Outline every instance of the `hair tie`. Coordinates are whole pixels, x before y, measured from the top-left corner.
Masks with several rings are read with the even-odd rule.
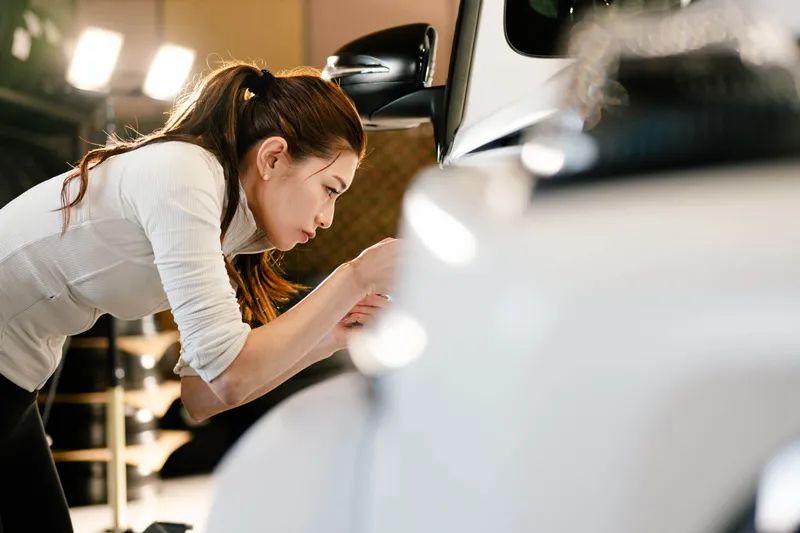
[[[245,87],[255,95],[262,96],[267,92],[272,85],[276,77],[268,70],[262,69],[260,75],[254,72],[248,75],[245,81]]]

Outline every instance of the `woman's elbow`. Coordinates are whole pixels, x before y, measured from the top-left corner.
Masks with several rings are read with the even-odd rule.
[[[221,402],[228,406],[235,406],[242,402],[246,397],[246,393],[243,388],[240,380],[230,372],[226,371],[209,383],[209,387]]]
[[[183,400],[183,405],[186,412],[190,420],[194,423],[200,423],[206,420],[211,417],[213,413],[203,411],[199,409],[194,405],[190,402]]]
[[[201,422],[220,412],[230,408],[229,404],[224,403],[212,386],[198,377],[185,377],[181,379],[181,398],[184,410],[191,420],[195,422]]]

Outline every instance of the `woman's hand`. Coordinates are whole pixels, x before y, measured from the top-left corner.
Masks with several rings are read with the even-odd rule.
[[[354,307],[347,314],[331,331],[329,335],[329,340],[337,351],[346,348],[349,337],[353,331],[372,323],[376,316],[391,305],[391,301],[386,296],[375,294],[371,294],[364,298]]]
[[[400,256],[402,241],[394,238],[387,238],[366,249],[355,259],[350,262],[353,267],[357,280],[365,294],[389,294],[393,292],[395,280],[396,267]]]

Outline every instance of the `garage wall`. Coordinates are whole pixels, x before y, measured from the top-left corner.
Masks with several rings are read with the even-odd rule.
[[[301,65],[304,61],[305,51],[303,4],[300,0],[165,0],[165,38],[194,48],[198,53],[199,63],[205,63],[211,54],[222,54],[224,59],[262,59],[268,69],[279,70]]]
[[[295,0],[77,0],[76,27],[95,25],[122,32],[126,38],[117,72],[116,83],[140,83],[159,44],[164,40],[194,48],[197,53],[196,72],[206,67],[209,59],[222,57],[226,59],[263,59],[271,68],[281,69],[302,64],[305,54],[303,2]]]
[[[75,0],[75,32],[90,24],[124,33],[125,41],[112,83],[116,91],[123,95],[116,97],[116,111],[121,122],[135,123],[141,132],[163,125],[164,115],[171,105],[152,101],[144,97],[123,94],[140,89],[152,59],[160,44],[166,41],[194,48],[197,53],[193,76],[206,69],[218,65],[221,59],[261,60],[268,69],[280,70],[303,64],[306,53],[304,3],[300,0]],[[39,0],[40,4],[51,2],[54,6],[65,0]]]
[[[403,3],[378,0],[34,0],[38,3],[56,8],[68,1],[75,9],[75,32],[90,24],[122,32],[126,39],[112,83],[119,93],[134,92],[140,88],[150,63],[160,43],[168,41],[194,48],[197,52],[194,75],[223,59],[262,60],[266,68],[280,70],[304,64],[321,68],[330,54],[343,44],[362,35],[391,26],[417,22],[428,22],[436,27],[440,35],[435,83],[444,84],[459,0],[407,0]],[[135,118],[142,132],[162,122],[169,105],[130,95],[117,98],[117,113],[121,120]]]

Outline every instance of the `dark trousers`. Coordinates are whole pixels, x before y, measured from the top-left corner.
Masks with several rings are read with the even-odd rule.
[[[0,375],[0,533],[73,533],[69,511],[46,437],[36,400],[37,393],[24,390]]]

